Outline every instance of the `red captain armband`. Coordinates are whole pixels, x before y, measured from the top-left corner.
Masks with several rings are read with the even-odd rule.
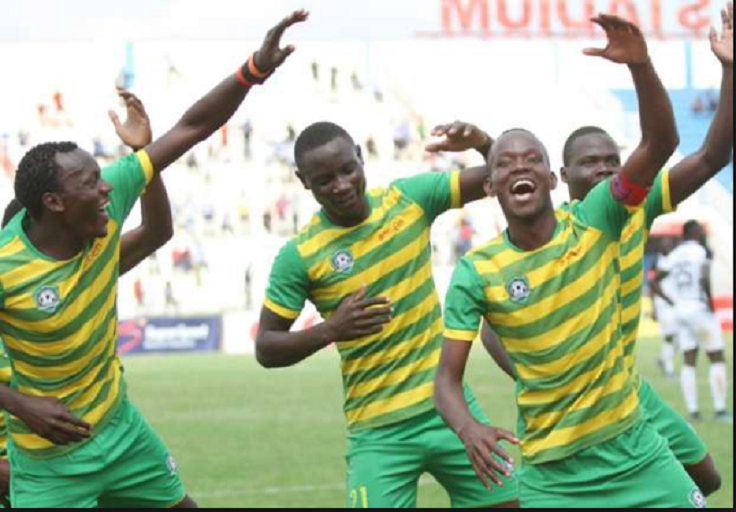
[[[640,206],[647,198],[651,190],[650,188],[645,188],[631,181],[623,172],[619,172],[613,179],[610,185],[612,194],[615,200],[626,206],[635,207]]]

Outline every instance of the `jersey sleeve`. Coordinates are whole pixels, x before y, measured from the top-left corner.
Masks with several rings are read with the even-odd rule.
[[[309,278],[302,259],[294,242],[290,242],[281,251],[273,265],[266,295],[264,307],[280,317],[295,321],[300,315],[305,306],[309,296]]]
[[[429,173],[398,181],[394,184],[404,195],[417,204],[431,217],[432,221],[450,209],[458,209],[462,207],[462,202],[460,184],[460,171],[456,171],[448,173]]]
[[[102,175],[104,180],[113,187],[110,199],[111,199],[110,211],[112,218],[121,224],[126,220],[135,205],[153,178],[154,174],[153,166],[148,155],[144,150],[137,153],[128,155],[102,170]]]
[[[484,294],[484,287],[480,277],[472,262],[464,257],[455,270],[446,299],[445,310],[445,322],[446,326],[445,335],[447,339],[472,342],[477,339],[482,320],[486,312],[486,304]]]
[[[642,208],[643,204],[638,207],[632,207],[624,205],[615,198],[611,189],[611,179],[600,184],[582,201],[573,204],[573,212],[582,218],[591,226],[604,232],[616,241],[620,240],[624,229],[632,216]]]
[[[647,228],[651,230],[652,226],[659,217],[672,213],[677,209],[672,200],[670,181],[670,171],[662,171],[658,176],[652,189],[644,205],[647,222]]]

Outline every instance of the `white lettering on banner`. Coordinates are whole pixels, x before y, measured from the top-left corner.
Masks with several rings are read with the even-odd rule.
[[[198,342],[208,340],[210,336],[210,327],[207,325],[189,326],[184,324],[180,324],[170,327],[160,327],[149,325],[146,329],[143,346],[147,350],[192,350],[197,348]]]

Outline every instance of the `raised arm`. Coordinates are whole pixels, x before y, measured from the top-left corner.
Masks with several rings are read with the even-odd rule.
[[[495,139],[475,125],[459,121],[454,123],[438,126],[432,131],[432,136],[444,138],[440,141],[428,144],[425,149],[431,153],[454,152],[464,152],[470,150],[474,150],[480,153],[487,162]],[[467,169],[461,173],[460,182],[462,201],[463,205],[471,203],[485,198],[484,184],[488,176],[487,166],[480,166]]]
[[[284,368],[296,365],[335,342],[348,342],[380,334],[393,318],[393,312],[388,299],[381,298],[367,299],[365,288],[357,294],[346,299],[335,314],[328,320],[310,329],[290,333],[294,321],[279,315],[265,307],[262,312],[260,328],[256,343],[256,354],[258,362],[265,368]]]
[[[734,12],[733,2],[722,12],[723,24],[722,36],[714,27],[711,31],[711,43],[713,52],[722,64],[723,73],[720,103],[715,118],[702,148],[694,154],[688,157],[672,169],[670,176],[670,182],[673,204],[679,205],[695,193],[729,164],[733,155],[734,135]]]
[[[187,111],[179,122],[167,133],[146,149],[156,172],[161,172],[198,144],[211,136],[234,115],[255,83],[261,82],[282,65],[296,49],[292,46],[281,49],[281,40],[286,30],[298,23],[305,22],[309,16],[306,11],[297,11],[285,19],[269,32],[261,48],[243,68],[245,72],[230,76]]]
[[[604,49],[586,49],[585,55],[603,58],[618,64],[628,65],[634,80],[639,102],[642,139],[639,145],[623,168],[622,176],[617,179],[623,180],[618,189],[622,195],[622,200],[632,193],[640,204],[646,196],[646,191],[651,187],[659,173],[675,152],[680,142],[674,111],[670,98],[652,63],[644,35],[636,25],[616,16],[602,15],[592,20],[604,29],[608,38],[608,46]]]
[[[142,225],[122,236],[120,271],[121,276],[126,274],[170,241],[174,234],[172,212],[168,195],[160,173],[156,174],[141,199],[142,215]],[[142,149],[150,144],[153,138],[150,119],[141,100],[127,90],[119,90],[119,95],[126,105],[127,118],[124,124],[115,112],[110,111],[110,117],[122,142],[135,151]]]

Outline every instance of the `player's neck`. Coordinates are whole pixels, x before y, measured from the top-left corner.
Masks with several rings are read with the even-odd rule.
[[[509,224],[508,233],[511,243],[518,248],[524,251],[535,251],[549,244],[554,238],[558,225],[558,221],[553,208],[544,212],[537,217],[529,218],[508,218]]]
[[[24,223],[23,228],[28,238],[35,248],[42,253],[52,258],[60,261],[64,261],[72,259],[83,251],[87,244],[87,241],[80,238],[65,226],[49,219],[45,219],[41,221],[33,220],[29,216],[27,222]]]
[[[324,213],[330,222],[337,226],[344,228],[353,228],[362,224],[370,218],[372,210],[370,203],[366,197],[361,213],[353,217],[342,217],[332,214],[327,210],[325,208]]]

